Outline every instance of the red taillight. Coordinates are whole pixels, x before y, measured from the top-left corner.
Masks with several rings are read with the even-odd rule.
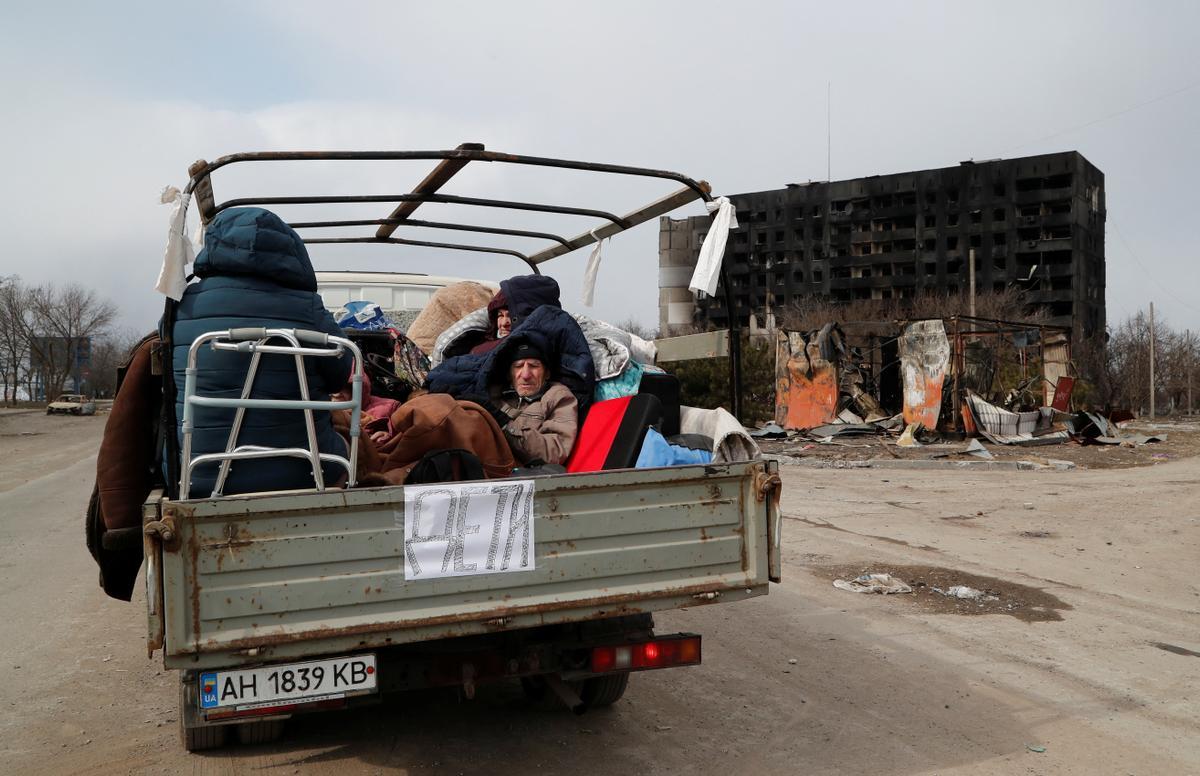
[[[615,649],[612,647],[598,647],[593,649],[592,658],[592,670],[595,672],[605,672],[613,669],[615,662]]]
[[[592,651],[591,668],[594,673],[614,671],[660,668],[684,665],[699,664],[701,660],[700,636],[685,636],[661,639],[623,645],[595,647]]]

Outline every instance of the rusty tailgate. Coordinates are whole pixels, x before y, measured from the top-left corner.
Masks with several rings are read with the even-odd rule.
[[[778,480],[776,463],[760,461],[539,478],[534,505],[536,564],[535,571],[405,582],[403,559],[403,488],[397,487],[320,493],[249,496],[161,504],[160,520],[173,528],[173,542],[159,545],[166,664],[171,667],[225,666],[462,635],[737,599],[766,593],[768,577],[779,577]]]

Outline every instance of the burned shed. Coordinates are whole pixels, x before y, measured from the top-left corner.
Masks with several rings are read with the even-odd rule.
[[[776,423],[786,429],[806,429],[834,422],[875,422],[901,413],[905,424],[917,423],[929,429],[974,432],[972,414],[963,407],[969,396],[1007,410],[1032,411],[1044,406],[1067,411],[1072,384],[1069,331],[1066,327],[957,316],[933,320],[853,322],[840,326],[832,323],[812,332],[776,332]]]

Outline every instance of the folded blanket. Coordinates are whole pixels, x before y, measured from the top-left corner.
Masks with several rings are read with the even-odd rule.
[[[761,452],[757,445],[734,416],[722,408],[710,410],[681,406],[680,429],[682,434],[699,434],[714,439],[712,463],[752,460],[761,458]]]

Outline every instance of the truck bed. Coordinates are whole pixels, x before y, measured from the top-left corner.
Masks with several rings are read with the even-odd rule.
[[[406,582],[403,557],[403,487],[391,487],[320,493],[272,494],[147,503],[145,519],[171,523],[174,535],[171,542],[147,541],[150,651],[162,647],[168,668],[227,667],[399,644],[727,601],[765,594],[779,567],[777,464],[755,461],[706,465],[539,477],[534,502],[536,568],[531,571]]]

